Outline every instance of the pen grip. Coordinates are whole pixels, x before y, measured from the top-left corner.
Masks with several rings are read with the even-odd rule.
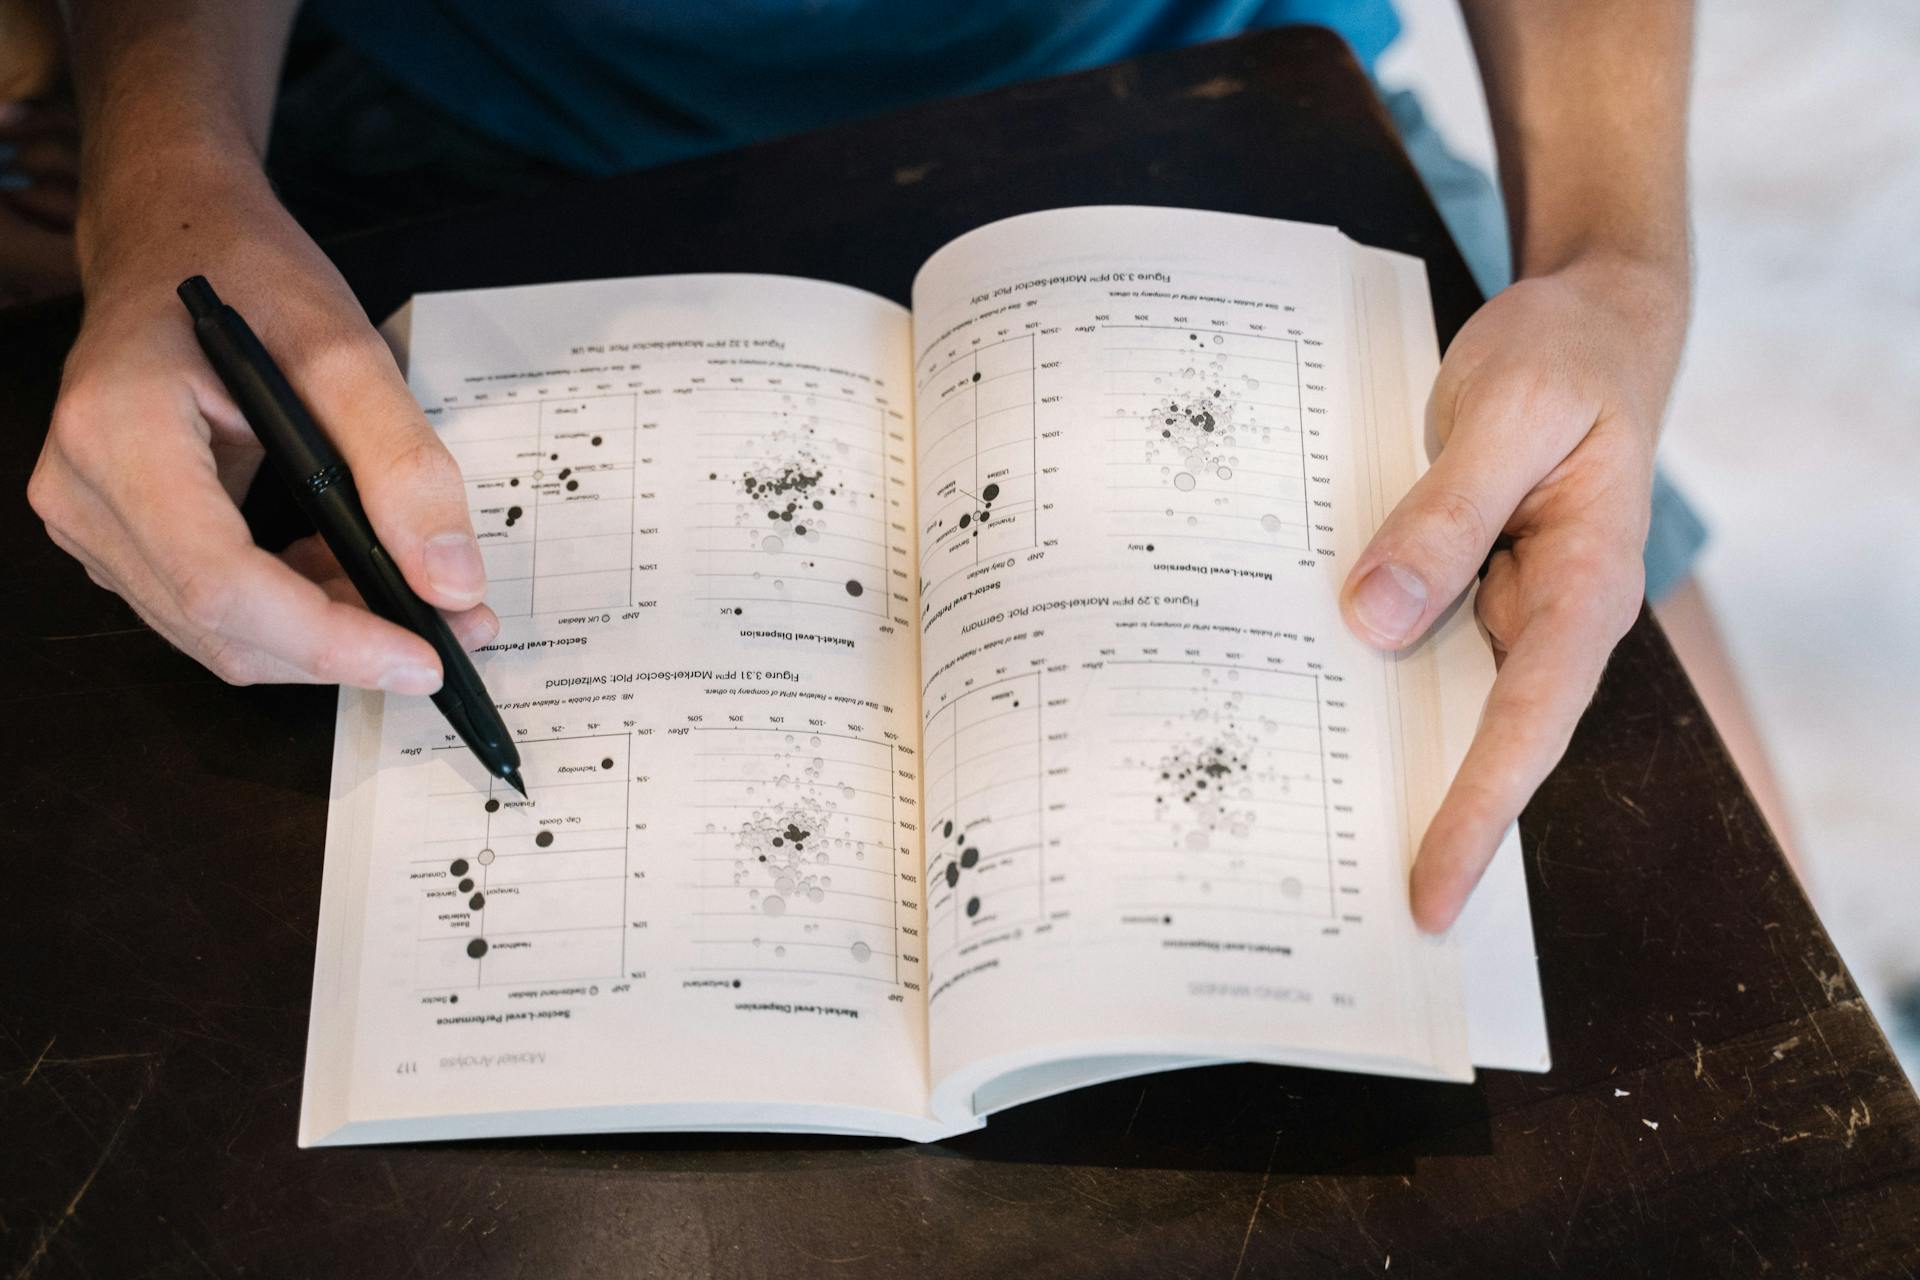
[[[462,740],[491,772],[524,789],[518,779],[519,757],[506,728],[465,651],[437,610],[420,598],[376,536],[346,466],[256,336],[237,312],[223,304],[204,276],[185,279],[176,290],[193,319],[194,332],[207,357],[283,479],[373,613],[420,636],[437,651],[444,679],[432,698]]]
[[[443,632],[447,643],[457,645],[439,612],[418,596],[406,582],[404,575],[378,540],[357,541],[334,535],[333,530],[371,528],[351,477],[343,475],[307,503],[322,536],[372,612],[424,637],[438,649]]]
[[[324,539],[371,612],[419,635],[434,647],[442,663],[443,683],[432,699],[453,724],[463,740],[476,740],[490,749],[502,749],[509,743],[504,724],[490,710],[492,705],[469,658],[440,613],[413,590],[392,557],[376,539],[361,541],[333,535],[332,530],[371,528],[350,475],[344,473],[323,491],[312,495],[308,504]]]

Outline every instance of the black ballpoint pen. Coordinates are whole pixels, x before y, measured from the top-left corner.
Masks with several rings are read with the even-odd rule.
[[[518,752],[476,670],[438,612],[415,593],[376,536],[345,465],[243,317],[221,301],[205,278],[197,275],[179,284],[177,292],[191,314],[197,341],[273,463],[372,612],[422,637],[437,650],[443,669],[443,684],[431,697],[461,739],[487,769],[525,795]]]

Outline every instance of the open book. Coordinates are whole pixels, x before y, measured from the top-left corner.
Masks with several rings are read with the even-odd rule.
[[[1438,357],[1420,262],[1353,244],[1332,228],[1186,210],[1086,207],[986,225],[941,248],[916,277],[912,309],[834,283],[709,274],[419,295],[387,326],[416,396],[462,467],[502,629],[476,661],[520,747],[528,799],[487,776],[425,699],[342,692],[300,1141],[312,1144],[644,1129],[792,1130],[936,1138],[977,1127],[994,1110],[1116,1076],[1241,1059],[1465,1082],[1477,1064],[1544,1071],[1547,1045],[1518,845],[1511,834],[1460,924],[1437,940],[1411,924],[1405,884],[1414,849],[1472,735],[1494,668],[1468,606],[1399,658],[1373,653],[1344,628],[1335,601],[1348,566],[1427,460],[1421,413]]]

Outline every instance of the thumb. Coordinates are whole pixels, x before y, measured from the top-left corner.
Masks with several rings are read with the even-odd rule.
[[[1359,559],[1341,591],[1340,605],[1347,624],[1359,637],[1378,649],[1397,650],[1415,642],[1473,581],[1502,529],[1539,478],[1523,459],[1475,445],[1474,432],[1456,432],[1438,458],[1388,516]]]
[[[369,329],[366,343],[356,342],[352,353],[328,362],[324,371],[314,370],[302,392],[343,453],[379,538],[416,592],[430,604],[459,612],[481,603],[486,589],[486,571],[470,519],[465,486],[458,466],[413,399],[384,344]]]

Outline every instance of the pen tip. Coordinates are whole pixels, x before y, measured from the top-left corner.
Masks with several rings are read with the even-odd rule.
[[[523,782],[517,770],[510,768],[503,773],[503,779],[525,798],[527,797],[527,792]]]

